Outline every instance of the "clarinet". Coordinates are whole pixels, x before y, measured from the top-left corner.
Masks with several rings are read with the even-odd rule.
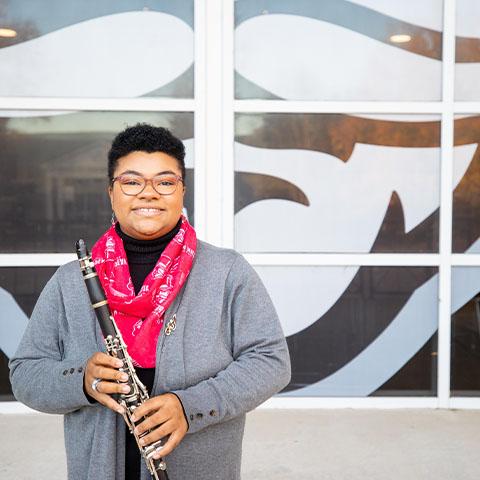
[[[146,401],[149,397],[147,389],[139,379],[135,371],[132,360],[128,353],[120,331],[112,315],[103,289],[98,277],[94,264],[83,239],[76,241],[76,250],[80,266],[90,299],[103,334],[108,354],[123,361],[123,365],[119,370],[126,373],[129,378],[127,383],[130,387],[130,392],[126,394],[120,394],[115,397],[124,410],[123,416],[130,432],[134,435],[141,454],[153,480],[168,480],[165,461],[161,458],[155,460],[153,456],[157,450],[162,448],[166,440],[162,439],[147,446],[141,446],[139,442],[141,437],[150,433],[146,432],[140,436],[134,432],[135,424],[132,418],[135,409]],[[140,423],[143,419],[136,421]]]

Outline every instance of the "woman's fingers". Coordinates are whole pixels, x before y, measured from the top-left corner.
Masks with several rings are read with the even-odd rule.
[[[136,421],[144,417],[157,411],[163,407],[165,403],[163,397],[167,395],[162,395],[154,397],[149,399],[141,405],[136,408],[134,414],[134,420]]]
[[[96,352],[90,359],[94,365],[101,365],[113,368],[119,368],[123,366],[123,362],[119,359],[107,354],[103,352]]]
[[[184,419],[183,407],[178,397],[172,393],[168,393],[153,397],[148,400],[138,407],[136,409],[134,415],[136,421],[148,415],[152,415],[156,412],[163,411],[169,418],[173,416]]]
[[[105,367],[103,366],[93,365],[91,371],[92,376],[95,378],[99,378],[107,380],[122,381],[124,382],[128,380],[128,375],[125,373],[120,371],[113,368]]]
[[[149,445],[165,437],[175,431],[175,426],[176,428],[175,422],[171,421],[167,421],[153,430],[148,433],[148,434],[143,436],[140,440],[140,445]]]
[[[97,352],[88,360],[85,371],[84,378],[84,384],[85,390],[89,395],[100,403],[115,411],[123,410],[120,405],[109,395],[123,393],[129,393],[130,387],[126,384],[117,382],[126,382],[128,378],[127,374],[118,370],[123,365],[123,361],[101,352]],[[95,380],[95,389],[91,386]]]
[[[99,381],[96,386],[96,390],[98,393],[109,394],[109,395],[114,394],[121,393],[126,394],[130,392],[130,387],[128,384],[122,383],[111,382],[105,380]]]
[[[111,396],[107,394],[97,393],[95,397],[98,402],[110,409],[120,414],[124,414],[124,410],[123,407],[116,402]]]
[[[171,419],[171,415],[167,412],[161,409],[153,413],[142,421],[141,423],[136,426],[136,432],[140,435],[143,433],[153,429],[160,425],[164,424]]]
[[[163,447],[154,454],[154,458],[157,459],[166,456],[172,452],[179,444],[185,435],[186,429],[184,433],[182,430],[178,429],[171,433],[167,441]]]
[[[158,452],[158,457],[169,454],[178,445],[185,435],[188,429],[188,424],[185,418],[181,402],[175,394],[167,393],[147,400],[135,410],[134,421],[142,420],[135,428],[136,435],[143,435],[141,441],[142,445],[149,445],[163,438],[168,437],[164,447]],[[131,387],[123,382],[128,381],[128,376],[118,370],[122,365],[121,361],[98,351],[89,360],[85,371],[84,382],[86,392],[101,404],[119,413],[124,413],[122,407],[112,398],[111,394],[129,393]],[[101,380],[95,382],[95,389],[92,388],[92,383],[97,379]]]
[[[178,445],[185,435],[188,429],[188,425],[183,412],[183,408],[180,401],[176,395],[169,393],[159,396],[153,397],[136,409],[134,418],[139,419],[143,416],[149,415],[142,422],[135,427],[135,432],[139,435],[143,435],[141,441],[143,445],[148,445],[170,435],[165,445],[161,450],[160,456],[166,455],[172,451]]]

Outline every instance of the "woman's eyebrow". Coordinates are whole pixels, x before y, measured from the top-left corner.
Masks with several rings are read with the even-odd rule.
[[[118,175],[120,176],[121,175],[130,174],[142,176],[143,175],[139,172],[134,170],[126,170],[122,172]]]
[[[165,170],[167,171],[158,172],[156,175],[156,176],[165,174],[169,174],[178,175],[177,173],[171,170]]]
[[[127,170],[119,174],[120,175],[132,174],[133,175],[143,176],[143,174],[137,171],[133,170]],[[178,175],[177,173],[171,170],[167,170],[156,173],[154,176],[169,174]]]

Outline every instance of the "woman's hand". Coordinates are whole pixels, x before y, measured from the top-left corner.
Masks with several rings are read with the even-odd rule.
[[[167,393],[149,399],[135,410],[134,417],[134,421],[138,421],[143,417],[147,415],[149,416],[135,427],[135,432],[140,435],[149,430],[153,430],[147,435],[141,438],[140,442],[144,445],[148,445],[164,437],[169,435],[169,438],[161,450],[154,455],[156,459],[166,456],[174,450],[179,444],[185,435],[188,429],[188,424],[185,418],[183,408],[181,403],[177,396],[171,393]]]
[[[88,360],[85,371],[84,378],[84,386],[86,393],[100,403],[122,415],[125,410],[109,395],[117,393],[129,393],[130,387],[124,383],[117,383],[117,381],[124,382],[128,381],[128,375],[118,370],[123,364],[122,361],[111,356],[101,352],[97,352]],[[92,387],[92,382],[96,379],[102,379],[97,383],[96,392]]]

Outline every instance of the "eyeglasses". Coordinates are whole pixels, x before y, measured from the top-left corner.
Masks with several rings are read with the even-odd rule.
[[[111,184],[115,182],[119,183],[121,190],[126,195],[133,196],[140,195],[146,187],[147,183],[151,182],[153,188],[159,195],[170,195],[175,193],[178,183],[183,181],[182,177],[172,174],[167,174],[159,175],[149,179],[139,175],[125,174],[124,175],[120,175],[112,179]]]

